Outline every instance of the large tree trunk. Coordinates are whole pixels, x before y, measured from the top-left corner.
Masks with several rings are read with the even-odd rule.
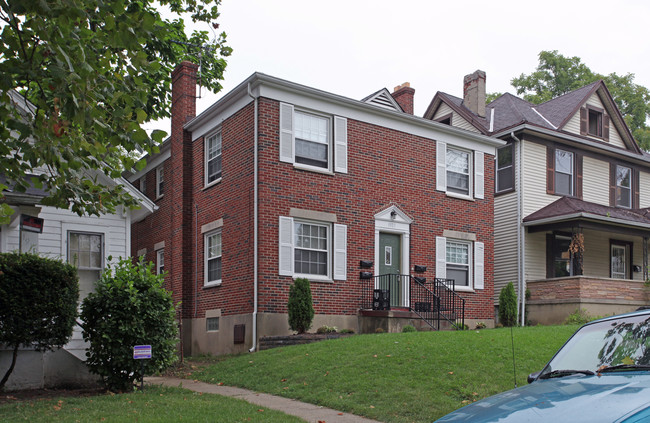
[[[0,382],[0,391],[2,391],[10,375],[13,371],[17,359],[17,355],[19,346],[18,344],[14,346],[11,365]]]

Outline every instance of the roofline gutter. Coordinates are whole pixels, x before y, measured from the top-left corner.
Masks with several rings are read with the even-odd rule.
[[[527,222],[523,222],[523,226],[529,227],[566,221],[577,219],[585,219],[599,221],[617,225],[641,228],[650,230],[650,224],[644,224],[618,218],[608,217],[586,212],[578,212],[567,215],[552,217]]]
[[[619,156],[634,160],[647,166],[650,166],[650,160],[637,153],[631,153],[627,151],[601,143],[599,143],[582,138],[566,133],[552,130],[538,126],[527,124],[522,124],[517,126],[494,134],[493,136],[499,138],[509,135],[516,132],[529,131],[535,132],[556,138],[560,138],[590,147],[603,151],[603,150]]]
[[[363,111],[430,129],[434,129],[447,134],[467,139],[494,147],[499,147],[505,145],[503,141],[493,137],[461,129],[406,113],[390,110],[335,94],[256,72],[249,77],[202,113],[184,125],[185,130],[191,131],[205,123],[214,115],[225,109],[250,91],[263,84],[310,97],[327,100],[331,102],[341,104],[351,108]]]

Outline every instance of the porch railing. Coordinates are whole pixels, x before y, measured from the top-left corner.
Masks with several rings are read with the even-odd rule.
[[[465,300],[454,291],[455,283],[453,279],[434,279],[430,281],[422,277],[414,277],[409,275],[388,274],[377,276],[364,280],[362,291],[362,309],[382,310],[389,310],[393,308],[406,308],[418,315],[423,321],[435,330],[440,330],[441,321],[447,321],[454,327],[458,329],[464,327]]]

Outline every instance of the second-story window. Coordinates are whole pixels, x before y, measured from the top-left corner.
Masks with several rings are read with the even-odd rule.
[[[497,160],[496,183],[496,193],[508,191],[514,189],[514,165],[513,156],[514,144],[510,144],[497,149]]]
[[[205,184],[207,185],[220,179],[222,175],[222,137],[221,132],[218,132],[206,138],[205,143],[205,167],[206,171],[205,180]]]
[[[561,195],[566,195],[571,196],[575,193],[573,191],[574,183],[574,153],[559,149],[555,149],[555,193]]]
[[[328,169],[329,167],[329,119],[320,116],[299,112],[295,112],[295,159],[296,163]]]
[[[616,166],[616,207],[631,208],[632,206],[632,171],[630,168],[622,166]]]
[[[453,148],[448,146],[446,153],[447,185],[447,191],[458,194],[469,195],[470,193],[470,183],[471,182],[470,171],[471,167],[470,152]]]
[[[164,167],[165,166],[161,165],[156,169],[156,198],[162,197],[164,194]]]

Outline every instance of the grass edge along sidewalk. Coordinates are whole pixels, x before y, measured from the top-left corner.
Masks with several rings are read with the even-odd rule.
[[[308,422],[367,423],[378,423],[377,421],[327,408],[300,402],[296,400],[262,393],[258,393],[245,389],[227,386],[211,384],[194,380],[166,377],[148,377],[144,380],[148,384],[172,387],[181,387],[192,391],[226,396],[243,400],[261,407],[275,410],[301,418]]]
[[[309,344],[266,350],[251,354],[195,358],[197,366],[185,376],[208,383],[234,386],[322,406],[389,423],[429,422],[469,403],[514,388],[513,354],[510,328],[448,332],[389,333],[361,335]],[[525,385],[528,373],[540,370],[566,340],[574,333],[578,325],[522,327],[513,329],[517,386]]]

